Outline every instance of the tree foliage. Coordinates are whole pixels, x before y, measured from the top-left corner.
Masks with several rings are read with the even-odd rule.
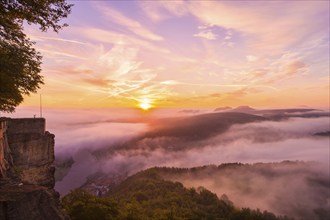
[[[81,220],[102,219],[106,220],[117,219],[118,213],[118,208],[116,203],[112,199],[108,198],[98,198],[85,192],[78,189],[74,191],[68,196],[64,197],[62,201],[64,205],[67,209],[72,220]]]
[[[37,24],[42,32],[51,29],[56,32],[68,24],[60,24],[60,19],[67,17],[71,10],[72,5],[65,2],[65,0],[0,0],[0,111],[11,112],[23,101],[23,95],[28,95],[31,93],[35,93],[43,82],[43,78],[40,74],[41,56],[33,47],[34,43],[26,35],[23,31],[23,23],[26,22],[29,24]]]
[[[241,209],[236,208],[228,198],[224,196],[220,199],[213,193],[202,187],[196,189],[192,188],[188,189],[184,187],[181,183],[164,180],[153,170],[151,169],[132,176],[111,190],[107,196],[103,198],[99,198],[89,194],[79,189],[73,191],[62,199],[63,205],[72,219],[80,219],[91,220],[95,219],[134,220],[251,220],[290,220],[286,217],[280,217],[266,211],[252,210],[247,208]],[[103,206],[104,201],[108,201],[108,206]],[[104,216],[99,216],[101,212]],[[99,207],[93,209],[92,207]]]

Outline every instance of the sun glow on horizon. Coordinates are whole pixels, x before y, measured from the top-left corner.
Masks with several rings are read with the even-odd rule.
[[[150,102],[151,101],[147,99],[143,99],[143,101],[142,99],[138,105],[138,107],[146,111],[152,108],[153,107]]]

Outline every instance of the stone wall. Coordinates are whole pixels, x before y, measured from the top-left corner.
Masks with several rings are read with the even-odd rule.
[[[22,182],[26,184],[35,184],[48,187],[53,188],[55,183],[54,176],[54,170],[53,166],[54,158],[54,135],[47,132],[45,132],[45,119],[41,118],[30,118],[28,119],[9,119],[8,122],[7,137],[10,148],[14,166],[13,168],[16,173]]]
[[[7,118],[8,122],[8,133],[15,134],[29,134],[33,133],[37,134],[41,134],[45,133],[46,120],[43,118]]]
[[[45,219],[64,220],[69,218],[60,210],[59,195],[53,188],[55,183],[53,163],[54,161],[54,135],[45,130],[45,119],[41,118],[26,118],[20,119],[0,118],[0,161],[2,169],[0,177],[0,220],[24,220],[28,219],[41,220]]]

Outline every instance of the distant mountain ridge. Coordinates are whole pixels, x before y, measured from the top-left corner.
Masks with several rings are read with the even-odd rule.
[[[135,137],[128,141],[120,144],[116,148],[116,152],[126,151],[130,149],[134,149],[139,148],[139,143],[145,140],[151,140],[158,137],[172,139],[179,139],[184,141],[188,141],[192,143],[206,139],[223,133],[229,129],[232,125],[263,121],[268,119],[261,116],[237,112],[217,112],[183,117],[162,119],[151,125],[152,129],[139,136]],[[177,151],[193,147],[185,144],[181,145],[177,144],[173,146],[169,143],[166,145],[157,145],[157,146],[145,144],[141,146],[144,150],[148,149],[153,150],[157,148],[163,148],[170,151]],[[94,155],[99,158],[108,157],[114,153],[114,149],[110,147],[94,151]]]
[[[252,108],[249,106],[239,106],[231,110],[233,112],[240,112],[249,113],[257,110],[253,108]]]
[[[213,110],[216,111],[222,111],[231,110],[232,108],[233,107],[226,106],[224,107],[219,107]]]
[[[326,116],[330,116],[329,113],[321,110],[310,108],[292,108],[272,109],[256,109],[252,107],[248,106],[239,106],[235,108],[229,107],[230,106],[226,106],[224,107],[220,107],[213,110],[216,112],[238,112],[250,114],[255,114],[267,117],[268,116],[278,116],[297,117],[299,116],[304,117],[313,117]]]

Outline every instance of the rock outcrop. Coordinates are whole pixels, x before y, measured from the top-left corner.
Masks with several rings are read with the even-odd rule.
[[[8,144],[6,136],[7,126],[7,120],[0,118],[0,178],[2,177],[6,177],[7,173],[7,171],[9,168],[9,164],[8,160],[10,160],[10,156]]]
[[[0,219],[7,220],[32,220],[52,219],[56,220],[67,219],[67,217],[61,212],[59,202],[59,195],[53,188],[55,183],[53,161],[54,163],[54,135],[45,130],[45,119],[41,118],[18,119],[2,118],[0,120],[0,179]]]

